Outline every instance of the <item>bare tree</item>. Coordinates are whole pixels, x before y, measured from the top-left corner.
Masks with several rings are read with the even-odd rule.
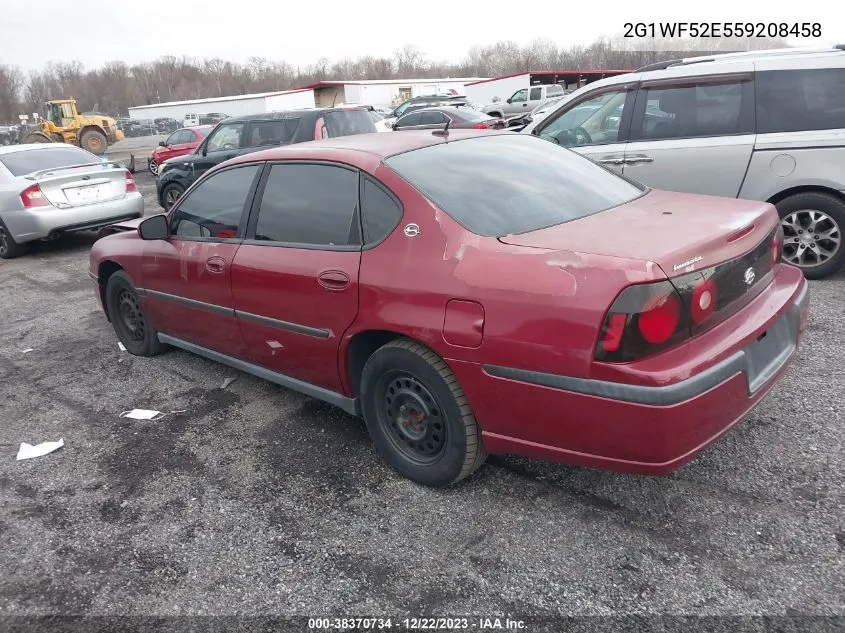
[[[14,121],[20,112],[20,94],[24,82],[22,73],[18,68],[11,66],[0,64],[0,122],[5,121]]]

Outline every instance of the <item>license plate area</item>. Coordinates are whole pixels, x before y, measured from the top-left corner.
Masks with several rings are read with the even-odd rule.
[[[67,188],[63,190],[69,203],[74,205],[94,203],[107,197],[110,192],[110,187],[106,184],[96,184]]]
[[[753,342],[744,349],[745,367],[749,393],[753,394],[769,380],[784,364],[795,349],[797,344],[797,329],[791,319],[784,315]]]

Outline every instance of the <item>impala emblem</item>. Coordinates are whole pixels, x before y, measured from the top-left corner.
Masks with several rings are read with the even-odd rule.
[[[744,271],[743,279],[749,287],[755,281],[756,275],[753,268],[750,267]]]
[[[414,237],[420,234],[420,228],[416,223],[412,223],[404,226],[404,232],[405,236],[410,237]]]

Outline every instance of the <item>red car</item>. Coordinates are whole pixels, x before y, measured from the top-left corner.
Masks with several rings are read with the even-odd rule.
[[[799,269],[781,262],[782,236],[775,207],[765,203],[652,190],[621,177],[568,150],[529,135],[455,130],[360,135],[299,144],[248,154],[221,164],[195,183],[168,213],[114,227],[126,231],[97,240],[90,255],[90,275],[119,339],[131,353],[150,357],[174,345],[361,414],[381,455],[401,473],[422,484],[440,487],[463,479],[481,465],[488,453],[511,453],[641,474],[663,474],[680,467],[731,428],[776,384],[794,353],[809,311],[807,284]]]
[[[173,132],[165,141],[159,142],[159,146],[153,149],[148,160],[148,169],[152,174],[157,175],[161,164],[171,158],[188,154],[193,152],[215,126],[210,124],[188,128],[182,128]]]

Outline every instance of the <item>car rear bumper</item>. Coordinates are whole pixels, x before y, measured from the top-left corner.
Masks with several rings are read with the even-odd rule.
[[[11,211],[4,215],[3,219],[15,241],[21,243],[47,238],[55,234],[95,229],[116,222],[143,216],[144,209],[143,196],[138,192],[130,192],[121,198],[100,203],[64,209],[51,206]]]
[[[755,323],[764,314],[770,316],[747,337],[743,337],[726,356],[681,381],[650,386],[571,377],[456,361],[449,361],[469,399],[481,427],[486,449],[492,453],[514,453],[537,458],[625,472],[655,475],[669,473],[687,463],[725,433],[759,403],[786,370],[806,324],[809,305],[807,284],[799,270],[784,265],[772,285],[778,288],[765,292],[732,318]],[[729,336],[740,330],[728,322],[722,332]]]

